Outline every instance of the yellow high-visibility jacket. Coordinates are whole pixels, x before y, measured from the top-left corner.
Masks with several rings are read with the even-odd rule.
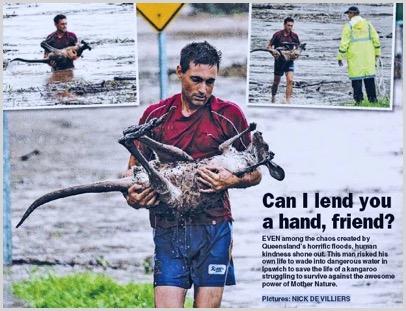
[[[339,47],[338,60],[342,60],[344,56],[346,56],[348,65],[348,72],[350,80],[356,80],[374,77],[376,73],[376,57],[380,55],[381,52],[379,36],[372,24],[365,19],[359,16],[355,16],[349,23],[345,24],[342,31],[341,42]]]

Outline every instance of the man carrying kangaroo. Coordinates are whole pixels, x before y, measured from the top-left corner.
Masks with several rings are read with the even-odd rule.
[[[195,290],[194,306],[207,308],[220,307],[224,285],[235,285],[234,268],[231,254],[232,244],[232,216],[227,191],[215,207],[195,214],[191,212],[177,215],[171,207],[159,201],[159,197],[153,188],[142,189],[141,185],[135,184],[129,190],[125,200],[133,208],[147,207],[150,211],[150,222],[154,230],[155,256],[154,278],[155,306],[179,308],[184,306],[186,291],[193,285]],[[220,65],[221,53],[207,42],[190,43],[182,49],[176,72],[181,84],[182,92],[148,107],[138,123],[143,124],[168,112],[163,124],[154,130],[151,135],[154,140],[180,148],[196,159],[209,157],[219,154],[219,145],[247,128],[248,124],[241,110],[236,104],[217,98],[212,94]],[[258,169],[240,178],[221,167],[204,167],[198,171],[198,181],[209,188],[202,192],[217,192],[232,188],[245,188],[258,184],[262,178]],[[250,137],[248,133],[232,145],[238,150],[243,150],[250,144]],[[141,143],[136,144],[148,160],[153,159],[153,153]],[[127,175],[132,176],[131,167],[138,164],[132,155],[129,161]]]
[[[283,75],[286,74],[286,93],[285,102],[290,103],[291,98],[292,94],[293,84],[294,60],[286,60],[282,58],[276,51],[273,55],[275,57],[274,68],[274,79],[271,90],[272,94],[272,103],[276,103],[276,96],[279,84]],[[300,43],[298,35],[292,31],[294,23],[294,21],[291,17],[287,17],[284,21],[284,29],[276,32],[274,34],[268,45],[268,49],[276,49],[287,44],[291,45],[296,43],[297,47]]]
[[[72,32],[67,32],[67,20],[66,16],[62,14],[59,14],[54,17],[54,24],[56,28],[56,31],[50,34],[46,38],[41,45],[43,47],[44,43],[45,43],[54,48],[61,49],[72,46],[76,46],[78,41],[77,36]],[[53,71],[62,70],[72,68],[74,68],[74,64],[72,59],[68,59],[63,65],[59,65],[54,61],[50,61],[49,64],[52,68]],[[52,51],[45,49],[44,58],[47,58],[49,53]]]

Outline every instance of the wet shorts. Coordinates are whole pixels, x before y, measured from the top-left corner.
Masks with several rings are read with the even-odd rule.
[[[154,280],[154,286],[174,286],[189,289],[193,284],[197,287],[223,287],[226,285],[235,285],[234,269],[231,255],[232,243],[232,225],[229,221],[224,221],[213,225],[193,226],[187,225],[168,228],[156,228],[154,231],[155,253]]]
[[[283,61],[275,61],[274,68],[274,75],[279,76],[283,76],[285,72],[286,73],[290,71],[293,72],[294,72],[294,62],[291,60],[285,62]]]

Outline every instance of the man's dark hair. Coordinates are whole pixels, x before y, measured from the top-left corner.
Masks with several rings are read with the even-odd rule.
[[[206,41],[202,42],[194,42],[185,46],[181,51],[180,56],[180,64],[182,73],[185,73],[189,69],[189,65],[192,60],[195,65],[201,64],[213,66],[216,65],[218,71],[220,66],[221,56],[222,55],[221,51],[217,51],[216,48],[211,45]]]
[[[284,22],[285,26],[288,22],[290,22],[294,23],[294,19],[290,17],[286,17],[288,18],[285,18]]]
[[[66,16],[62,14],[59,14],[55,16],[54,19],[53,18],[55,24],[58,24],[60,20],[65,19],[66,19]]]

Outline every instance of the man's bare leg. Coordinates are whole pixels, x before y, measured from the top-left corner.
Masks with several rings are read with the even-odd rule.
[[[197,308],[220,308],[221,306],[222,297],[224,289],[224,287],[199,287],[195,288],[195,296],[194,307]]]
[[[185,297],[187,290],[179,287],[171,286],[156,286],[154,291],[155,301],[155,308],[184,308]]]
[[[286,103],[290,103],[292,95],[293,87],[293,77],[294,75],[292,71],[288,71],[286,74]]]
[[[276,101],[276,95],[280,81],[281,81],[281,76],[274,75],[274,79],[271,90],[272,94],[272,103],[275,103]]]

